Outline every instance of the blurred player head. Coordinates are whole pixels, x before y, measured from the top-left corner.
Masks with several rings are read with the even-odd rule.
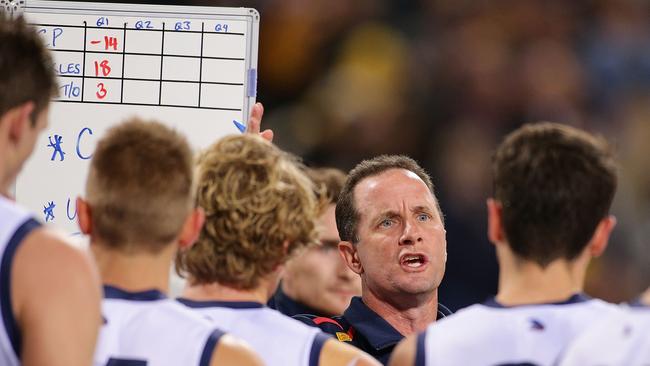
[[[340,256],[338,249],[338,245],[340,241],[336,227],[335,214],[336,201],[346,179],[346,174],[337,169],[329,168],[310,168],[306,172],[314,184],[316,193],[319,199],[327,203],[320,215],[318,220],[319,238],[320,245],[309,247],[304,252],[300,252],[287,263],[282,280],[282,289],[292,299],[302,303],[315,310],[321,315],[329,316],[342,314],[349,304],[352,297],[361,295],[361,285],[359,276],[349,269]]]
[[[247,134],[223,138],[204,152],[198,161],[198,177],[197,202],[206,212],[206,221],[196,244],[188,250],[181,252],[177,258],[177,268],[188,276],[189,285],[204,285],[215,283],[234,289],[248,291],[264,287],[268,299],[276,288],[281,267],[296,250],[316,242],[317,232],[315,224],[319,209],[311,181],[301,170],[299,163],[292,157],[259,136]]]
[[[543,269],[557,259],[572,262],[584,254],[597,255],[603,251],[614,223],[608,213],[617,185],[616,170],[611,151],[605,140],[569,126],[551,123],[527,124],[507,136],[497,150],[493,162],[494,184],[494,199],[488,202],[490,240],[495,243],[506,243],[509,250],[518,259],[533,262]]]
[[[47,112],[50,99],[57,94],[57,85],[50,54],[34,29],[26,24],[22,17],[12,20],[7,18],[4,14],[0,14],[0,194],[8,195],[9,187],[15,179],[24,163],[32,152],[39,133],[47,127]]]
[[[179,133],[157,122],[147,122],[134,118],[110,129],[98,143],[92,159],[86,185],[86,198],[78,200],[80,227],[91,235],[91,241],[106,249],[129,254],[157,254],[172,244],[190,245],[203,220],[201,212],[194,209],[193,184],[193,155],[186,139]]]

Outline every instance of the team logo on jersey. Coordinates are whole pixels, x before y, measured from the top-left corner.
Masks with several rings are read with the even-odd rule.
[[[529,319],[531,324],[531,328],[532,330],[541,331],[545,330],[545,326],[544,325],[541,321],[534,319]]]
[[[337,332],[335,333],[336,335],[338,340],[343,342],[348,341],[352,341],[352,339],[347,333],[341,332]]]

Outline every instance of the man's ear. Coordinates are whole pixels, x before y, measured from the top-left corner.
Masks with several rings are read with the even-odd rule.
[[[357,249],[355,245],[348,241],[341,241],[338,245],[340,255],[343,260],[351,270],[357,274],[360,274],[364,272],[362,264],[360,262]]]
[[[609,215],[602,219],[597,226],[587,247],[589,252],[592,257],[597,257],[601,255],[607,247],[610,235],[612,231],[616,225],[616,219],[613,215]]]
[[[85,200],[80,197],[77,197],[76,202],[77,221],[80,229],[83,234],[90,235],[92,234],[92,217],[91,208]]]
[[[179,247],[182,249],[187,249],[192,246],[197,239],[205,221],[205,214],[203,208],[197,207],[190,212],[185,221],[181,232],[179,236]]]
[[[13,108],[9,110],[5,116],[3,123],[8,123],[9,129],[9,140],[16,142],[20,140],[25,132],[25,129],[29,127],[31,123],[31,116],[35,106],[35,102],[29,101]]]
[[[505,236],[502,223],[502,204],[493,198],[489,198],[487,201],[488,230],[488,238],[495,246],[505,241]]]

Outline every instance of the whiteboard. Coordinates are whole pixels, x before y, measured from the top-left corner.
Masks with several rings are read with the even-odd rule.
[[[109,127],[131,116],[158,120],[183,132],[196,150],[207,147],[218,138],[227,134],[240,133],[233,121],[245,123],[256,97],[259,14],[255,9],[208,7],[91,3],[54,1],[27,1],[10,2],[2,0],[5,10],[22,12],[29,23],[35,26],[52,52],[59,85],[59,95],[50,106],[49,128],[40,136],[32,155],[17,178],[15,192],[17,201],[37,213],[44,222],[54,224],[72,234],[77,234],[75,198],[83,193],[90,160],[97,141]]]

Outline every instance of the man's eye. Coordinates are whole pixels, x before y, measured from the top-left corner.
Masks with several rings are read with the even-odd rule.
[[[379,226],[383,228],[390,228],[393,224],[394,223],[392,219],[385,219],[381,221]]]
[[[417,215],[417,220],[421,222],[424,222],[429,220],[430,219],[431,219],[430,215],[426,214],[421,214]]]

